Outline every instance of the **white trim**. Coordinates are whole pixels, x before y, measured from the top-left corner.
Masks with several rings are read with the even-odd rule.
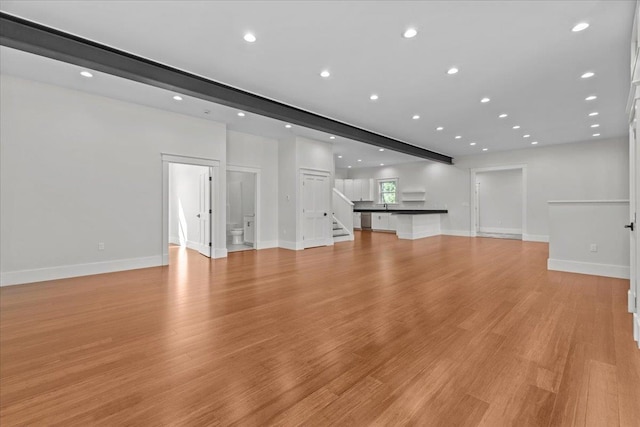
[[[259,250],[264,249],[275,248],[279,247],[279,245],[278,240],[275,240],[271,241],[261,241],[256,243],[256,249]]]
[[[523,241],[538,242],[544,242],[548,243],[549,241],[549,236],[547,235],[540,235],[524,234],[523,232]]]
[[[342,235],[344,236],[339,236],[333,237],[333,239],[334,243],[338,243],[346,241],[353,241],[355,240],[353,235]]]
[[[522,229],[523,239],[527,232],[527,164],[514,164],[512,165],[504,165],[470,169],[470,206],[471,236],[474,237],[477,235],[477,230],[479,222],[477,217],[478,213],[476,207],[478,203],[477,196],[476,185],[477,173],[486,172],[522,169]]]
[[[634,339],[638,342],[638,346],[640,349],[640,317],[638,313],[634,313],[633,316],[633,335]]]
[[[169,236],[169,243],[171,244],[180,245],[180,240],[178,236]]]
[[[219,258],[226,258],[228,254],[228,250],[225,248],[212,248],[212,258],[216,259]]]
[[[628,312],[631,313],[636,313],[637,309],[636,304],[636,299],[631,289],[629,289],[628,292]]]
[[[336,188],[334,186],[333,191],[333,192],[349,204],[349,205],[354,206],[354,203],[348,199],[345,195]]]
[[[217,207],[224,206],[221,202],[221,197],[224,193],[220,191],[220,161],[213,159],[208,159],[164,153],[161,153],[162,175],[162,228],[161,232],[162,240],[161,254],[162,265],[169,265],[169,259],[168,249],[169,245],[169,221],[168,217],[169,209],[169,164],[174,163],[210,167],[209,171],[213,184],[211,190],[210,200],[211,208],[213,212],[210,217],[210,240],[212,245],[210,254],[212,258],[223,257],[218,255],[222,252],[216,246],[218,242],[224,242],[226,246],[226,232],[223,236],[219,236],[220,223],[226,223],[225,218],[225,210]],[[226,253],[226,247],[223,252]]]
[[[288,241],[284,241],[280,240],[278,243],[278,247],[281,248],[291,250],[303,250],[304,248],[302,245],[297,242]]]
[[[437,231],[420,231],[412,233],[406,232],[396,232],[397,237],[400,239],[404,239],[413,240],[436,236],[441,234],[441,232]]]
[[[481,233],[492,233],[511,234],[522,234],[522,229],[503,228],[497,227],[481,227],[480,230]]]
[[[562,271],[576,273],[592,275],[625,279],[629,279],[630,273],[630,266],[608,264],[590,263],[574,261],[553,259],[549,258],[547,262],[547,266],[548,270]]]
[[[548,201],[548,204],[627,204],[631,201],[627,200],[619,199],[621,200],[552,200]]]
[[[441,235],[455,236],[464,237],[472,237],[472,235],[471,231],[465,230],[441,230]]]
[[[6,286],[60,279],[122,271],[161,266],[162,264],[162,258],[159,254],[154,256],[124,259],[82,264],[69,265],[52,267],[37,269],[7,272],[0,274],[0,286]]]

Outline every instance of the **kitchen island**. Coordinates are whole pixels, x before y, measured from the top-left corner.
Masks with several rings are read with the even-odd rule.
[[[395,221],[388,222],[395,224],[395,231],[399,239],[406,239],[413,240],[437,235],[441,234],[440,219],[440,214],[445,214],[449,211],[444,209],[431,210],[409,209],[373,209],[357,208],[354,212],[391,215]],[[378,228],[372,225],[372,229],[376,229],[389,230],[389,227],[385,228]]]

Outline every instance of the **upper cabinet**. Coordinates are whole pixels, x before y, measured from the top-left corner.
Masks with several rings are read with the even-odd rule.
[[[373,179],[335,179],[335,188],[344,194],[351,202],[360,201],[373,201]]]

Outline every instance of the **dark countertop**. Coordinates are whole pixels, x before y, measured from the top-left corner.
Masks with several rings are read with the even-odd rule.
[[[448,213],[448,210],[429,210],[391,209],[382,209],[368,208],[370,209],[364,208],[354,209],[354,212],[361,212],[382,213],[389,212],[387,213],[398,214],[419,215],[424,214],[444,214]]]

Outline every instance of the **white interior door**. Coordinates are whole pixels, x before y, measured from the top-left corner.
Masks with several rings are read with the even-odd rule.
[[[307,248],[321,246],[328,244],[330,225],[330,198],[329,200],[330,189],[329,176],[309,174],[304,173],[302,182],[303,238],[303,247]]]
[[[633,225],[630,231],[630,287],[628,299],[629,311],[634,313],[634,338],[640,343],[640,323],[638,316],[640,312],[639,301],[640,290],[638,276],[638,271],[640,252],[638,245],[639,241],[638,236],[637,211],[638,201],[640,197],[640,148],[638,144],[637,122],[633,120],[635,113],[632,117],[631,125],[629,134],[630,142],[630,212],[629,225]]]
[[[212,248],[211,243],[211,219],[212,215],[211,202],[211,186],[212,188],[211,173],[209,169],[206,173],[200,174],[199,187],[199,212],[197,215],[199,219],[199,234],[198,249],[201,254],[210,257]]]

